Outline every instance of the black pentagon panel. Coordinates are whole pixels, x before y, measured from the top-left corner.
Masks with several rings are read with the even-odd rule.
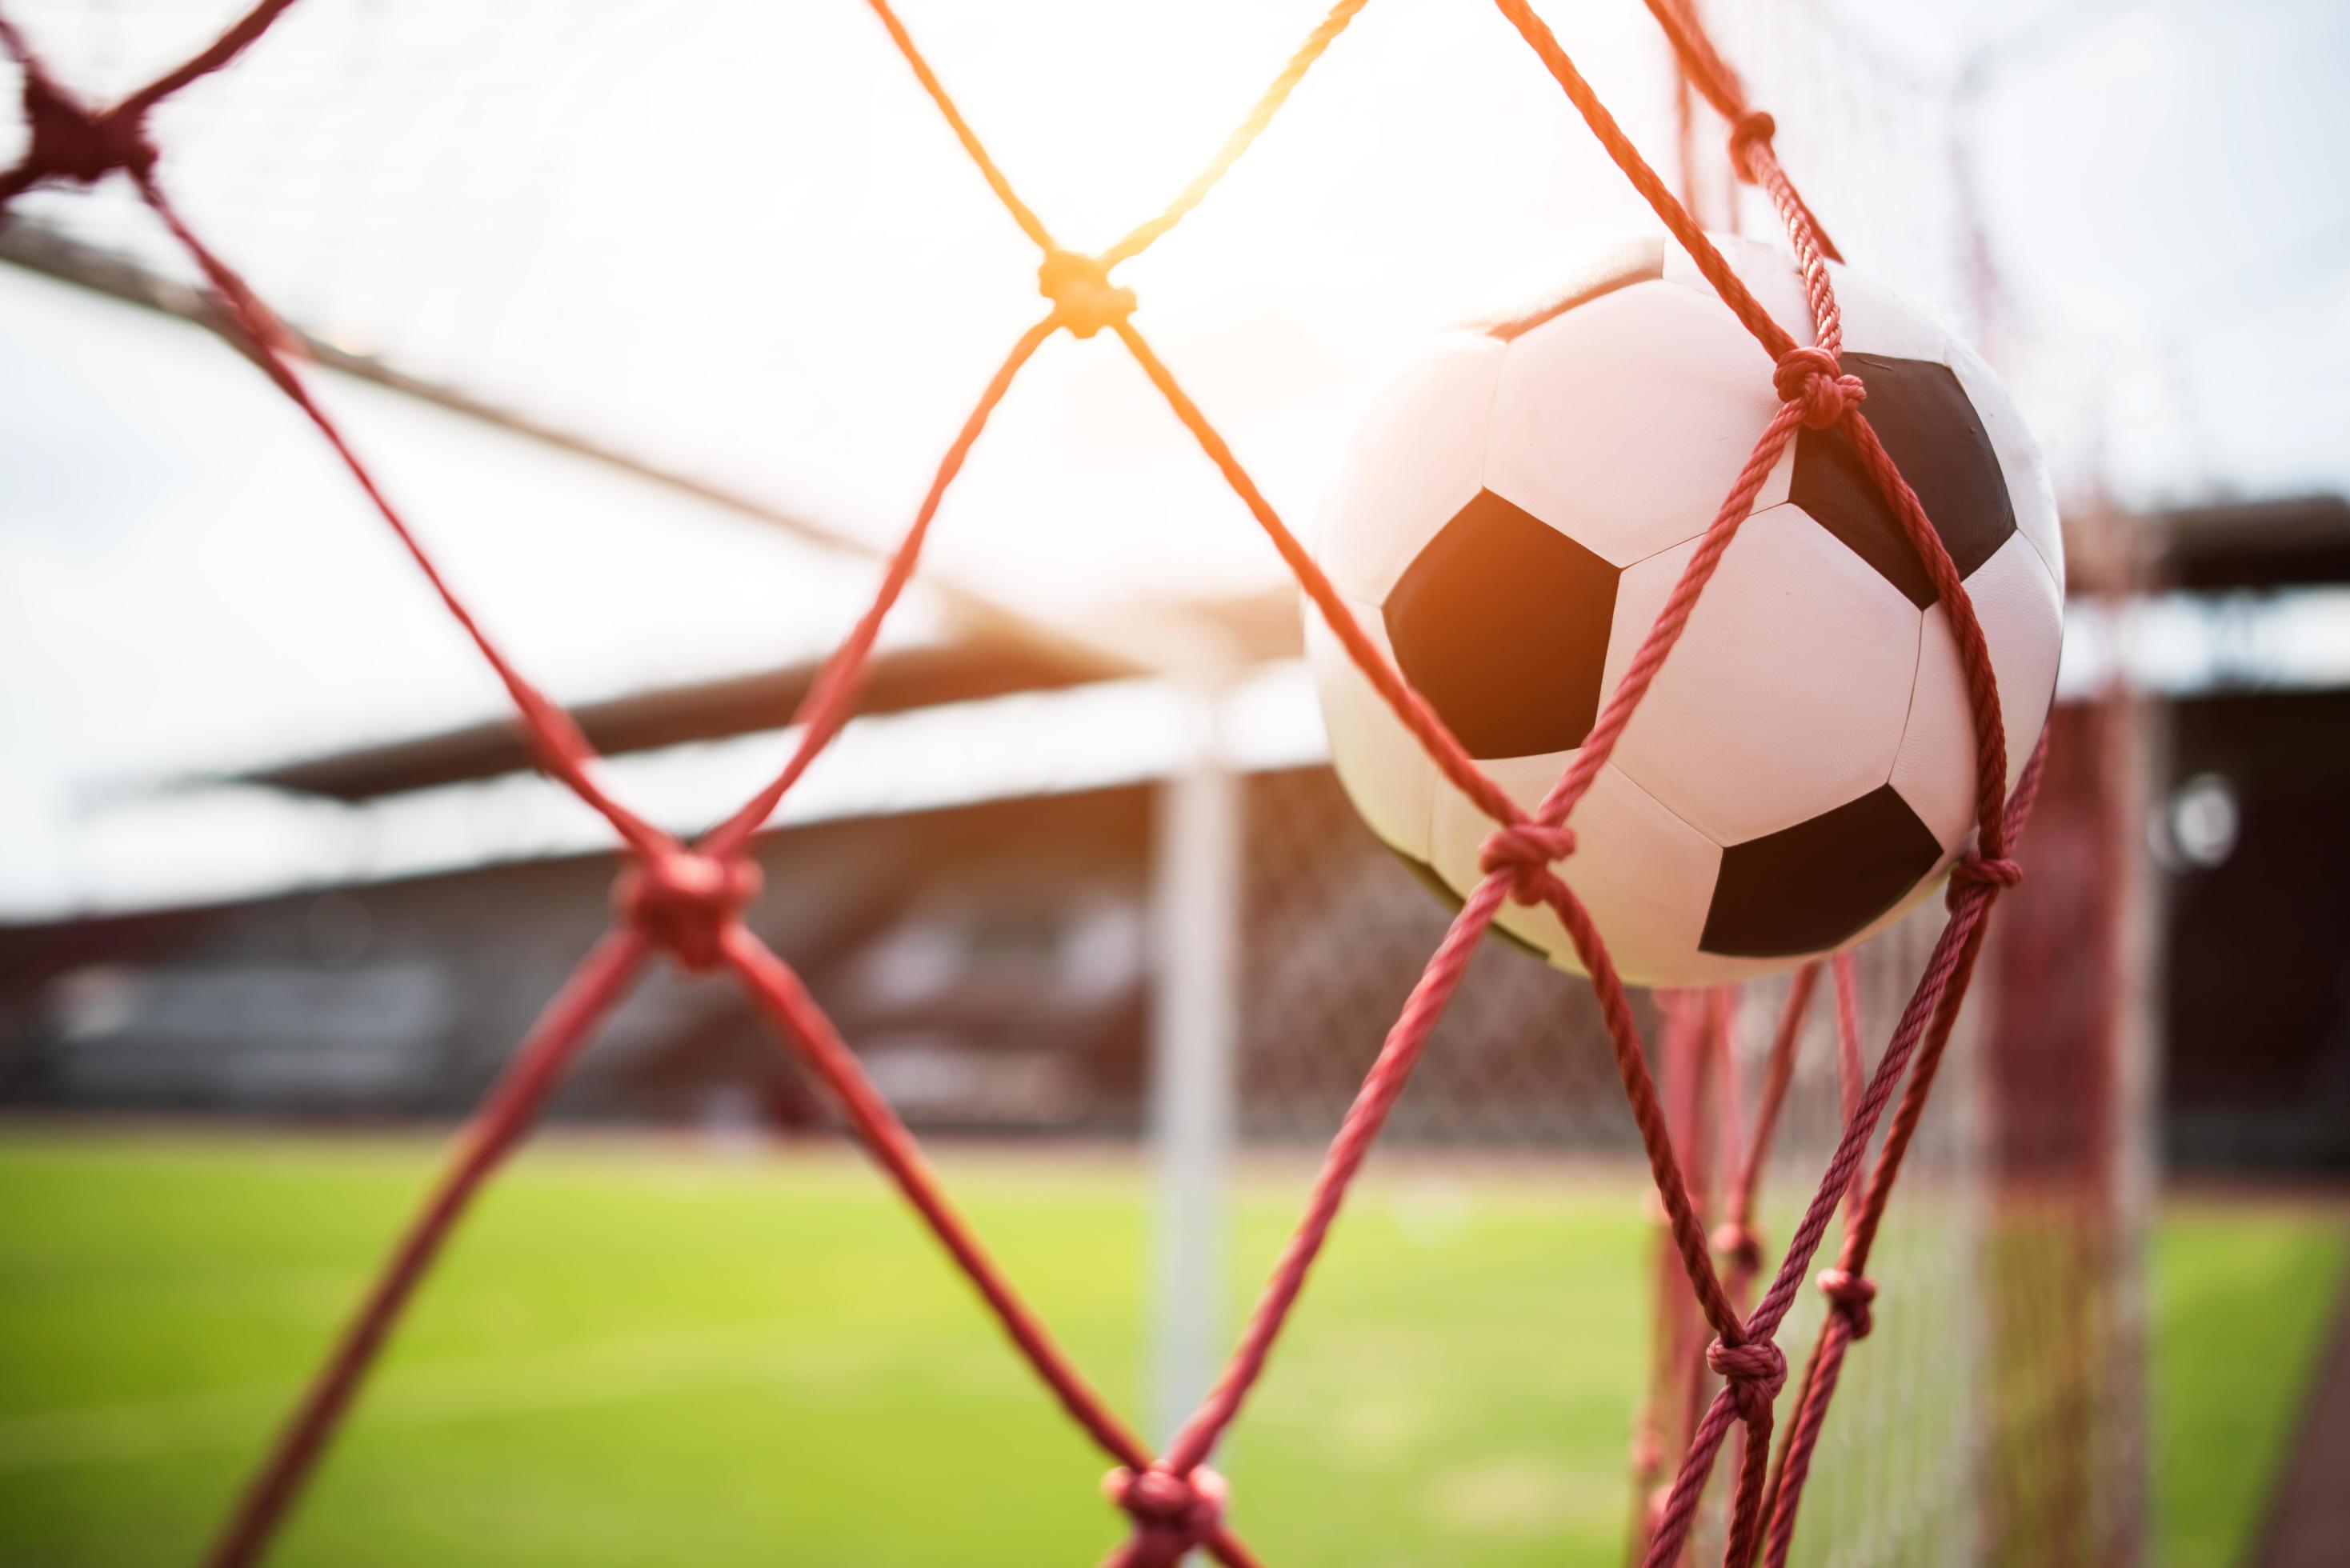
[[[1443,527],[1408,567],[1382,607],[1386,627],[1402,671],[1475,758],[1507,758],[1567,751],[1582,743],[1596,715],[1618,575],[1617,568],[1499,495],[1482,490]]]
[[[1960,383],[1946,366],[1929,361],[1846,352],[1841,364],[1867,389],[1862,411],[1918,497],[1962,579],[1990,557],[2016,530],[2012,504],[1995,451]],[[1921,609],[1937,597],[1925,568],[1897,517],[1840,429],[1804,430],[1798,433],[1790,499],[1860,556]]]
[[[1465,899],[1447,884],[1430,865],[1389,846],[1385,846],[1412,876],[1456,917],[1464,905]],[[1527,955],[1547,961],[1548,955],[1526,940],[1503,927],[1497,919],[1487,927],[1488,934]]]
[[[1701,950],[1723,956],[1776,958],[1821,951],[1846,941],[1911,891],[1939,860],[1942,850],[1931,832],[1889,784],[1822,815],[1785,829],[1725,848],[1700,944]]]

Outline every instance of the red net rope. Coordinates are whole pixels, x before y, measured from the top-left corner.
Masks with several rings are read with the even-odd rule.
[[[1836,254],[1772,150],[1773,126],[1705,36],[1686,0],[1648,0],[1690,87],[1730,122],[1732,164],[1777,210],[1803,273],[1814,340],[1803,346],[1766,313],[1608,112],[1541,18],[1519,0],[1496,3],[1607,152],[1763,350],[1780,405],[1574,763],[1531,813],[1488,777],[1352,619],[1327,579],[1131,319],[1136,297],[1109,274],[1177,225],[1244,152],[1365,0],[1339,0],[1202,171],[1167,207],[1098,256],[1066,250],[1013,187],[885,0],[868,3],[1001,203],[1040,251],[1039,286],[1052,308],[1014,342],[951,444],[875,595],[794,716],[801,736],[782,770],[735,814],[693,843],[672,837],[603,791],[586,736],[503,655],[451,587],[307,385],[295,342],[239,276],[191,230],[164,192],[145,119],[154,104],[234,61],[293,3],[263,0],[209,47],[113,106],[88,105],[56,79],[18,28],[0,18],[0,43],[21,65],[28,151],[0,180],[0,204],[37,183],[89,183],[120,171],[198,264],[219,297],[224,328],[312,421],[503,682],[542,766],[610,822],[629,859],[615,898],[615,923],[550,1002],[483,1103],[211,1551],[214,1568],[239,1568],[260,1558],[347,1410],[370,1364],[471,1200],[521,1139],[577,1052],[660,950],[690,971],[726,971],[840,1106],[854,1135],[915,1209],[1039,1379],[1115,1464],[1105,1487],[1130,1525],[1105,1568],[1167,1568],[1195,1547],[1236,1568],[1257,1561],[1224,1521],[1225,1484],[1206,1464],[1259,1380],[1357,1174],[1503,900],[1548,905],[1566,929],[1595,991],[1677,1258],[1723,1386],[1701,1408],[1691,1379],[1673,1479],[1640,1521],[1644,1563],[1678,1561],[1717,1456],[1733,1428],[1742,1428],[1726,1561],[1784,1560],[1812,1453],[1846,1354],[1869,1329],[1867,1258],[1981,948],[1991,903],[2021,874],[2009,855],[2040,775],[2036,754],[2011,799],[1997,692],[1980,626],[1944,546],[1861,411],[1862,384],[1839,370],[1840,319],[1826,262]],[[745,849],[802,774],[847,722],[877,631],[913,573],[941,499],[1015,375],[1062,328],[1083,339],[1108,330],[1136,360],[1265,532],[1347,651],[1451,782],[1493,820],[1478,883],[1422,972],[1330,1147],[1300,1219],[1222,1375],[1160,1456],[1149,1453],[1059,1348],[952,1205],[919,1148],[794,971],[740,920],[758,885]],[[1896,513],[1952,617],[1978,736],[1977,834],[1952,874],[1947,923],[1876,1067],[1863,1072],[1847,961],[1834,964],[1846,1126],[1780,1263],[1749,1309],[1762,1259],[1750,1227],[1755,1187],[1816,972],[1807,970],[1790,996],[1743,1147],[1725,1053],[1726,998],[1677,1010],[1671,1030],[1714,1063],[1726,1223],[1713,1239],[1701,1227],[1682,1152],[1697,1111],[1669,1116],[1651,1077],[1629,1001],[1599,931],[1554,866],[1575,852],[1571,816],[1672,649],[1775,460],[1804,426],[1841,429]],[[1774,1407],[1787,1371],[1774,1336],[1840,1204],[1847,1210],[1841,1251],[1818,1281],[1832,1301],[1784,1444],[1772,1459]],[[1889,1104],[1894,1112],[1873,1166],[1866,1152]],[[1652,1411],[1643,1437],[1660,1445],[1665,1413]]]

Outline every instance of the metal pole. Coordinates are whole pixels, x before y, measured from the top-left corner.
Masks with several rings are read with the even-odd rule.
[[[1162,1439],[1172,1433],[1206,1391],[1221,1349],[1226,1262],[1227,1178],[1232,1151],[1241,820],[1240,791],[1218,738],[1229,665],[1203,659],[1181,685],[1188,754],[1159,793],[1155,825],[1153,946],[1155,950],[1149,1123],[1156,1189],[1154,1306],[1148,1378],[1151,1429]]]

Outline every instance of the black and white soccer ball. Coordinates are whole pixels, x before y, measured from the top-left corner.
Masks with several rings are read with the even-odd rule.
[[[1776,408],[1769,361],[1681,251],[1657,243],[1619,253],[1544,308],[1490,327],[1446,335],[1383,400],[1362,435],[1323,520],[1317,557],[1359,622],[1496,781],[1531,809],[1568,766]],[[1777,971],[1862,940],[1902,916],[1937,884],[1969,841],[1975,817],[1975,736],[1954,635],[1921,562],[1840,431],[1804,429],[1774,467],[1663,669],[1572,820],[1579,844],[1556,869],[1584,900],[1627,980],[1649,984],[1711,983]],[[1967,587],[1997,672],[2012,788],[2048,714],[2058,665],[2064,565],[2050,478],[2009,394],[1982,360],[1916,305],[1836,266],[1845,370],[1866,384],[1865,413],[1918,494]],[[1479,882],[1479,848],[1494,826],[1446,781],[1308,607],[1308,645],[1338,776],[1374,833],[1429,880],[1458,899]],[[1716,241],[1746,286],[1800,344],[1813,339],[1797,266],[1776,247],[1731,238]],[[1500,925],[1565,968],[1580,967],[1554,913],[1508,903]]]

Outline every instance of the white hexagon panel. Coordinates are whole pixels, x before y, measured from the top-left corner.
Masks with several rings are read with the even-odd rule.
[[[1474,497],[1482,484],[1487,417],[1507,346],[1483,334],[1449,333],[1380,400],[1355,442],[1353,457],[1326,506],[1317,557],[1336,587],[1354,599],[1377,607],[1430,536],[1429,517],[1446,518]]]
[[[1516,331],[1508,345],[1489,420],[1483,485],[1620,568],[1702,533],[1731,486],[1777,403],[1767,372],[1758,379],[1755,342],[1720,303],[1659,279],[1635,282]],[[1667,449],[1677,454],[1670,469],[1649,471],[1620,462],[1621,453]],[[1760,505],[1784,496],[1788,476],[1783,462],[1765,484]]]
[[[1902,736],[1917,668],[1922,614],[1892,585],[1800,508],[1784,504],[1751,517],[1733,539],[1618,744],[1613,762],[1718,844],[1735,844],[1779,831],[1887,781]],[[1612,691],[1699,548],[1692,541],[1627,570],[1619,586],[1604,683]]]
[[[1653,243],[1619,252],[1539,309],[1442,341],[1379,407],[1322,520],[1320,556],[1364,624],[1480,764],[1526,806],[1539,801],[1582,745],[1775,408],[1768,358],[1683,256]],[[1781,457],[1617,751],[1574,815],[1579,847],[1558,871],[1586,903],[1625,977],[1644,983],[1704,983],[1789,967],[1877,929],[1931,888],[1971,831],[1974,738],[1950,621],[1915,546],[1839,431],[1804,431]],[[2061,629],[2062,554],[2043,466],[1997,379],[1923,310],[1836,267],[1848,369],[1867,389],[1864,408],[1961,576],[1991,647],[2014,774],[2045,721]],[[1490,823],[1451,787],[1326,631],[1310,623],[1308,642],[1340,779],[1375,832],[1440,891],[1466,897]],[[1794,263],[1768,245],[1737,240],[1724,253],[1756,297],[1803,342],[1812,337]],[[1508,905],[1500,927],[1565,967],[1581,967],[1553,914]]]

